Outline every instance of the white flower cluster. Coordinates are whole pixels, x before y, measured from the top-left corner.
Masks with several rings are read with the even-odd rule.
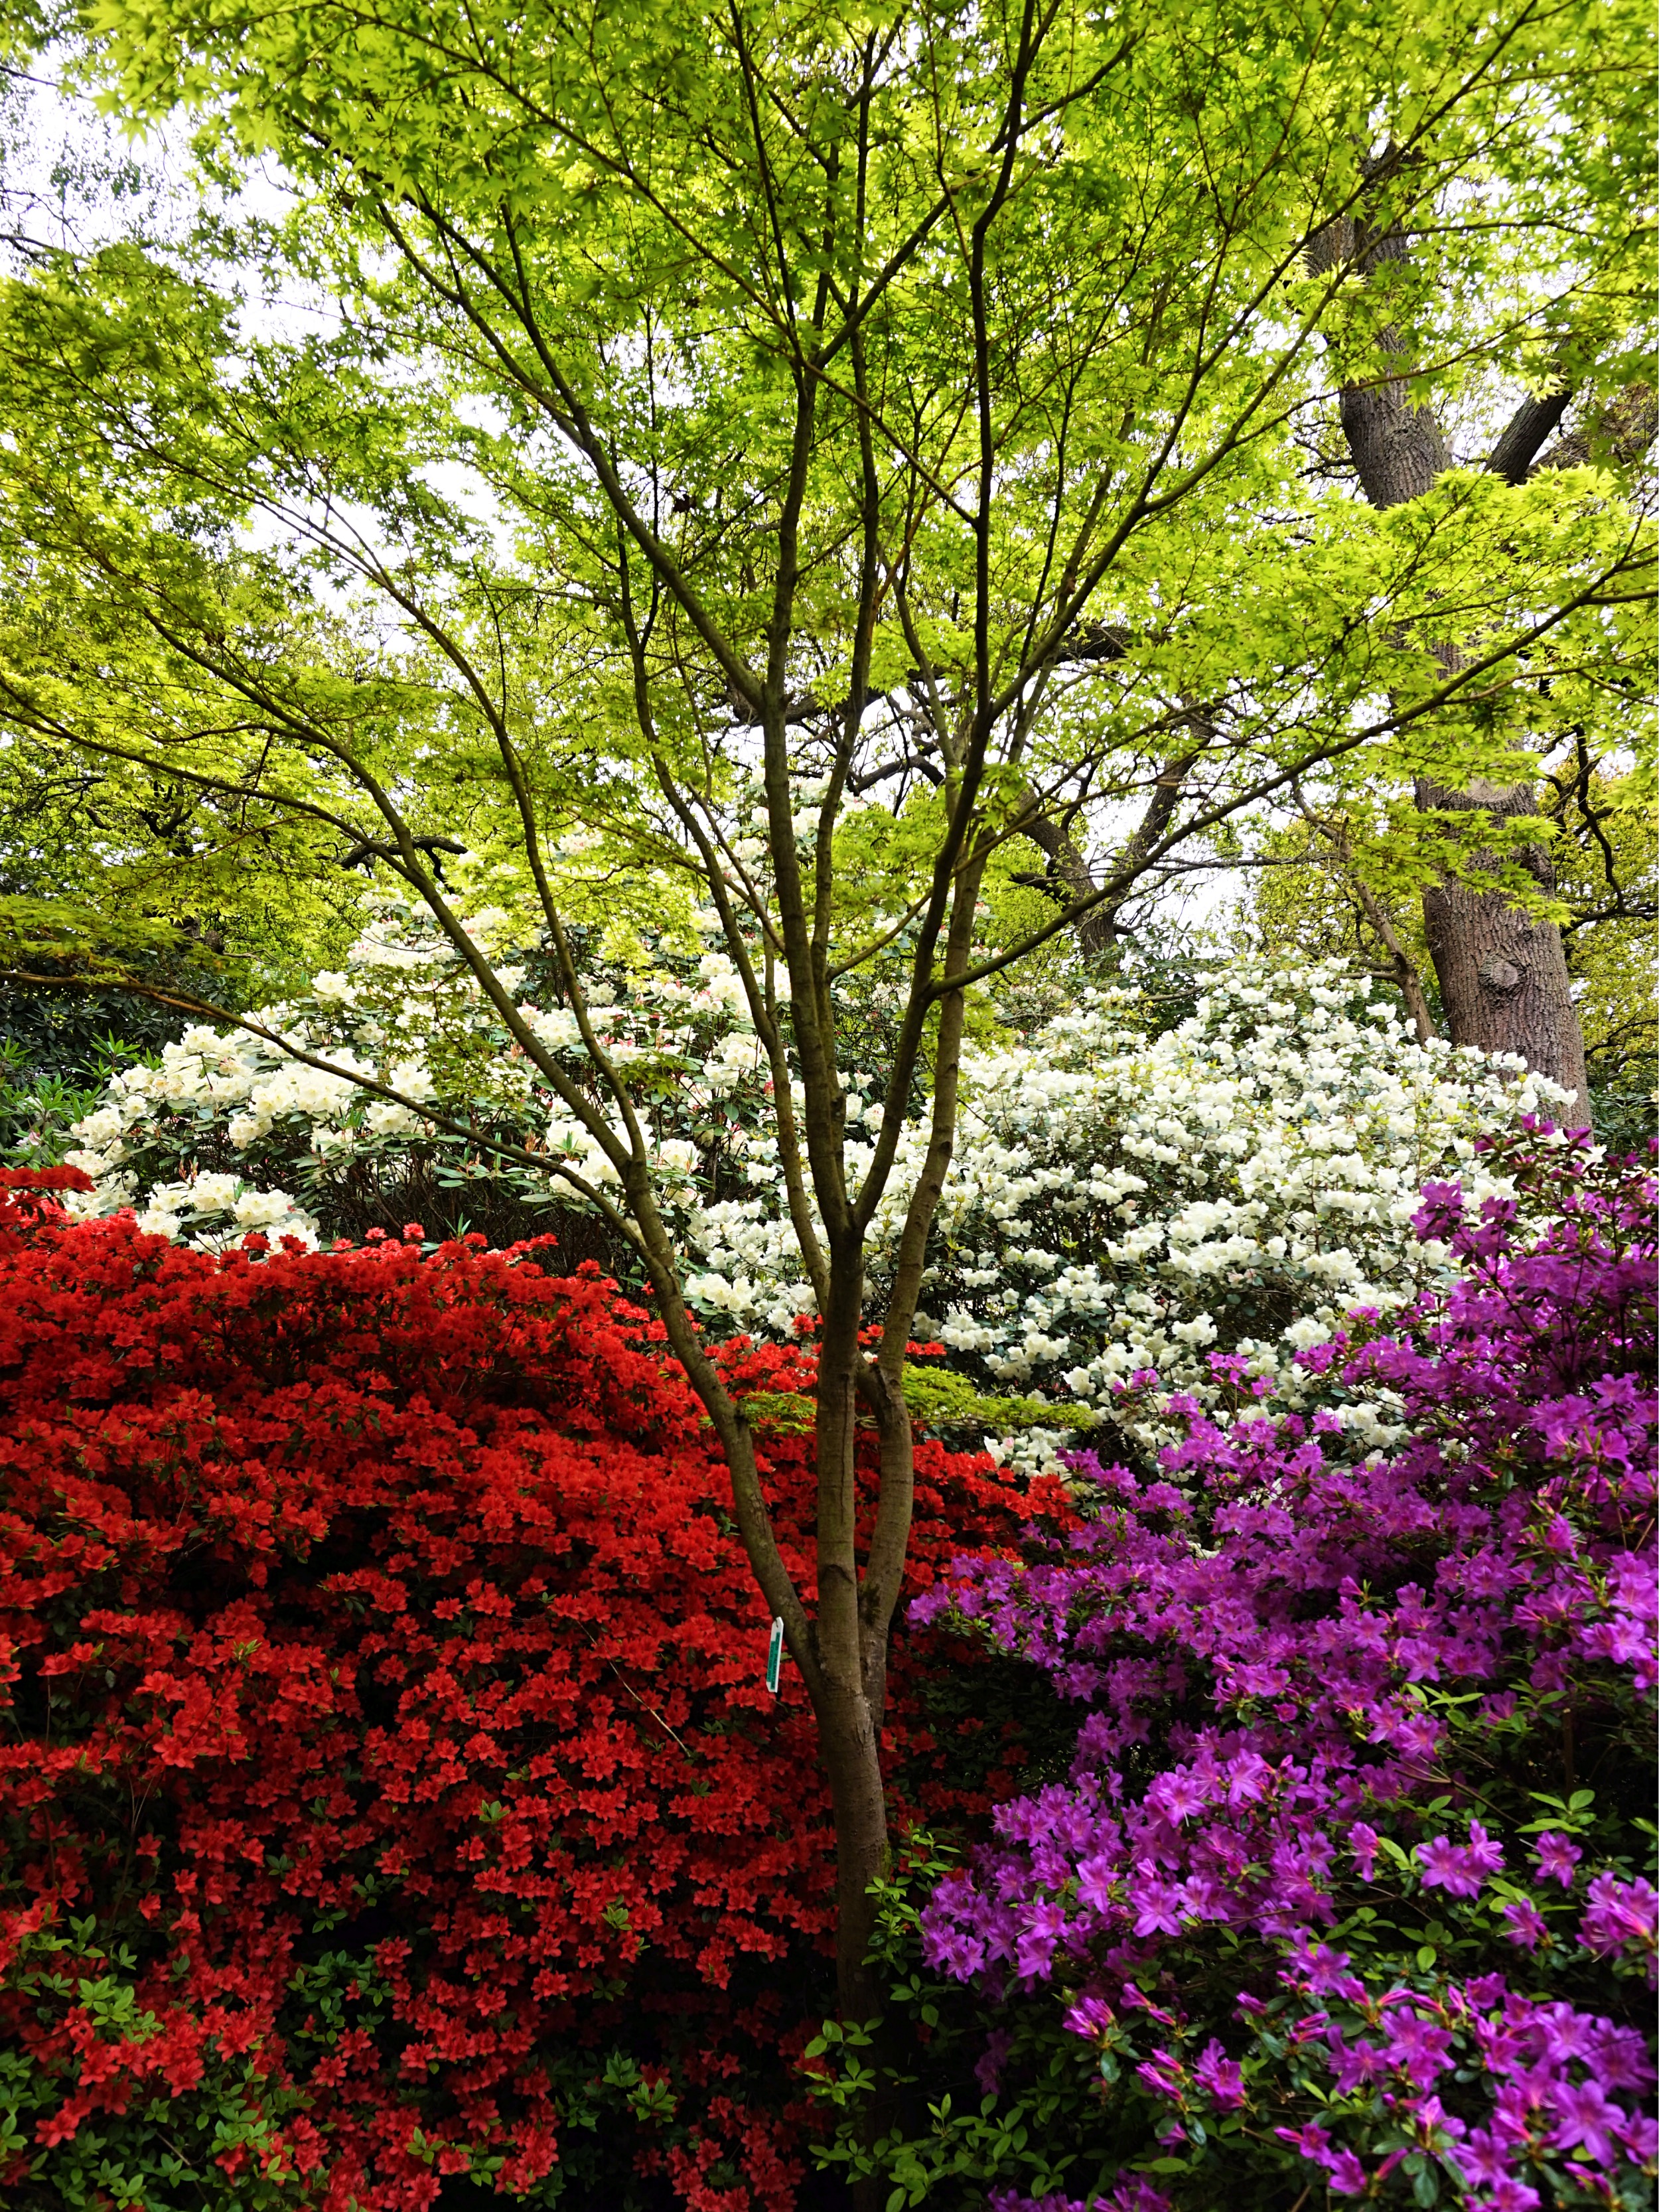
[[[1479,1170],[1474,1139],[1534,1111],[1559,1115],[1565,1095],[1517,1060],[1416,1042],[1401,1021],[1333,964],[1302,975],[1235,969],[1179,1027],[1148,1040],[1132,995],[1094,993],[1012,1047],[966,1054],[957,1151],[940,1209],[918,1330],[992,1385],[1112,1410],[1115,1388],[1142,1370],[1215,1402],[1208,1353],[1232,1351],[1286,1403],[1303,1395],[1294,1353],[1327,1338],[1352,1308],[1397,1309],[1445,1262],[1439,1247],[1419,1243],[1409,1225],[1425,1182],[1457,1176],[1473,1202],[1497,1186]],[[692,1226],[708,1242],[693,1293],[744,1327],[776,1327],[778,1306],[805,1306],[790,1227],[772,1188],[707,1212]],[[926,1146],[922,1127],[910,1123],[872,1230],[871,1274],[878,1291]],[[1343,1407],[1343,1420],[1380,1445],[1389,1435],[1386,1406]],[[869,1158],[868,1146],[848,1144],[852,1172]],[[1039,1454],[1060,1437],[1036,1431]]]
[[[95,1190],[70,1202],[83,1217],[133,1206],[145,1229],[210,1249],[238,1241],[252,1229],[319,1242],[318,1214],[273,1182],[273,1171],[314,1195],[355,1163],[432,1141],[432,1126],[414,1107],[432,1103],[464,1123],[482,1110],[517,1144],[562,1162],[595,1188],[619,1181],[603,1146],[515,1048],[502,1053],[500,1023],[477,981],[417,907],[389,900],[348,957],[347,971],[319,973],[304,1000],[258,1011],[258,1024],[325,1065],[309,1066],[259,1036],[192,1026],[156,1058],[116,1075],[96,1110],[75,1127],[81,1147],[68,1157],[94,1176]],[[614,1065],[653,1080],[655,1109],[647,1115],[653,1169],[672,1212],[695,1207],[704,1149],[676,1128],[727,1115],[740,1149],[743,1118],[757,1119],[769,1079],[732,960],[722,951],[681,957],[682,974],[651,970],[626,976],[622,1003],[592,1002],[588,1016]],[[517,1009],[538,1042],[556,1051],[590,1094],[594,1088],[574,1013],[523,1003]],[[464,924],[509,993],[521,988],[526,971],[501,957],[511,924],[502,909],[483,906]],[[560,1176],[526,1172],[544,1196],[571,1190]],[[410,1104],[375,1097],[352,1077],[380,1082]],[[659,1077],[665,1066],[677,1076],[665,1114]]]
[[[86,1218],[134,1206],[140,1225],[148,1231],[211,1248],[237,1242],[256,1228],[271,1237],[296,1236],[310,1248],[317,1243],[316,1223],[284,1189],[258,1188],[236,1173],[198,1170],[191,1161],[178,1180],[157,1174],[154,1129],[185,1112],[193,1123],[222,1119],[231,1143],[240,1146],[289,1113],[313,1116],[322,1141],[351,1085],[344,1076],[328,1076],[276,1055],[257,1041],[197,1024],[163,1048],[157,1064],[131,1066],[113,1076],[100,1107],[75,1127],[82,1146],[67,1158],[94,1177],[95,1190],[65,1200],[70,1212]]]
[[[349,956],[353,974],[319,973],[306,1002],[259,1009],[260,1026],[327,1065],[308,1066],[260,1036],[195,1024],[163,1048],[155,1062],[129,1066],[112,1079],[100,1107],[75,1127],[82,1147],[67,1157],[94,1176],[95,1191],[71,1200],[74,1212],[95,1216],[132,1204],[144,1229],[209,1248],[239,1241],[252,1229],[316,1245],[317,1220],[300,1201],[263,1179],[274,1154],[302,1169],[349,1154],[359,1145],[414,1137],[424,1126],[416,1111],[364,1091],[352,1075],[379,1080],[416,1103],[435,1099],[440,1088],[428,1063],[433,1045],[481,1024],[479,988],[443,943],[410,927],[410,916],[389,902]],[[501,915],[484,910],[468,924],[470,934],[487,948]],[[250,1172],[203,1165],[203,1155],[244,1159]]]
[[[1238,965],[1176,1028],[1148,1036],[1148,1010],[1132,992],[1085,992],[1074,1009],[965,1056],[957,1149],[938,1220],[917,1328],[982,1385],[1110,1413],[1121,1383],[1143,1370],[1215,1401],[1209,1353],[1235,1352],[1286,1402],[1302,1389],[1293,1358],[1360,1305],[1389,1310],[1415,1293],[1445,1259],[1409,1229],[1425,1182],[1459,1175],[1472,1199],[1492,1187],[1479,1172],[1474,1140],[1533,1111],[1559,1112],[1564,1094],[1513,1060],[1416,1043],[1398,1018],[1337,965],[1291,975]],[[431,1137],[420,1115],[365,1092],[349,1073],[376,1077],[416,1103],[437,1101],[460,1120],[483,1107],[599,1188],[617,1181],[602,1147],[520,1054],[501,1053],[499,1026],[472,975],[416,912],[389,908],[337,973],[319,974],[303,1004],[269,1010],[264,1024],[329,1064],[310,1068],[258,1039],[199,1028],[113,1080],[71,1158],[96,1180],[80,1212],[135,1206],[144,1227],[201,1244],[224,1244],[255,1229],[317,1241],[318,1219],[292,1195],[369,1152],[394,1152]],[[635,1081],[668,1213],[693,1263],[687,1294],[714,1323],[784,1335],[812,1305],[783,1194],[767,1064],[726,954],[659,949],[653,968],[604,971],[589,1017],[609,1055]],[[870,1243],[874,1311],[926,1143],[921,1120],[908,1119]],[[874,1031],[846,1098],[848,1176],[857,1183],[892,1100],[884,1100]],[[579,1079],[587,1068],[571,1013],[523,1005],[525,1020]],[[467,924],[475,942],[501,960],[506,917],[484,907]],[[1388,1407],[1342,1408],[1366,1445],[1388,1441]],[[1044,1458],[1066,1432],[1036,1429],[1015,1455]],[[495,971],[516,991],[525,972],[506,964]]]

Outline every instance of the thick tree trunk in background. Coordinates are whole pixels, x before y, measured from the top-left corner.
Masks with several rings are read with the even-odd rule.
[[[1530,918],[1497,892],[1483,893],[1467,884],[1448,880],[1423,892],[1425,934],[1439,984],[1448,1030],[1453,1042],[1519,1054],[1530,1067],[1577,1094],[1577,1118],[1585,1117],[1589,1096],[1583,1045],[1559,931],[1553,924]],[[1437,809],[1478,808],[1497,818],[1533,812],[1534,796],[1528,786],[1480,786],[1460,793],[1422,781],[1418,787],[1419,805]],[[1554,887],[1547,853],[1534,847],[1527,854],[1528,864],[1546,891]]]
[[[1517,483],[1535,471],[1583,466],[1603,457],[1620,467],[1632,467],[1642,459],[1659,433],[1659,395],[1651,386],[1634,382],[1617,392],[1593,415],[1563,434],[1530,466],[1519,448],[1509,455],[1504,452],[1516,425],[1511,424],[1487,465]],[[1555,403],[1529,403],[1542,409]],[[1534,453],[1541,438],[1531,445]]]
[[[1582,1030],[1571,998],[1561,933],[1553,923],[1534,919],[1510,903],[1504,892],[1449,880],[1423,893],[1425,930],[1452,1043],[1521,1054],[1530,1066],[1577,1093],[1578,1118],[1587,1119],[1589,1097]],[[1454,460],[1432,410],[1412,403],[1405,377],[1341,386],[1340,422],[1366,497],[1380,509],[1421,496]],[[1511,481],[1523,481],[1544,440],[1555,427],[1565,405],[1552,400],[1527,400],[1504,434],[1490,465]],[[1530,786],[1483,784],[1462,792],[1419,779],[1415,796],[1424,810],[1479,810],[1497,819],[1531,814],[1536,806]],[[1316,269],[1350,259],[1365,273],[1407,252],[1407,240],[1396,232],[1366,239],[1362,228],[1344,221],[1322,234],[1310,258]],[[1553,881],[1546,854],[1529,853],[1527,862],[1545,889]],[[1403,350],[1394,332],[1383,333],[1385,349]]]
[[[1055,893],[1067,902],[1088,897],[1098,888],[1081,849],[1060,823],[1039,812],[1036,814],[1024,832],[1049,860]],[[1094,955],[1106,951],[1120,937],[1114,910],[1103,906],[1092,909],[1076,927],[1077,939],[1085,954]]]

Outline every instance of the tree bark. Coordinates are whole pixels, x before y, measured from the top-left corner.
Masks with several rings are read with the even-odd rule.
[[[1088,896],[1098,888],[1081,849],[1060,823],[1040,811],[1036,811],[1024,832],[1048,858],[1055,892],[1067,902]],[[1092,909],[1076,927],[1077,939],[1085,954],[1096,955],[1107,951],[1119,937],[1115,912],[1103,905]],[[1028,801],[1036,808],[1035,794],[1027,793]]]
[[[1563,433],[1534,465],[1538,470],[1583,467],[1602,457],[1624,468],[1639,462],[1659,433],[1659,396],[1651,386],[1635,382],[1619,391],[1590,417],[1582,419],[1571,430]]]
[[[1573,1091],[1582,1115],[1589,1097],[1583,1035],[1572,997],[1559,929],[1516,908],[1502,890],[1481,890],[1476,882],[1447,880],[1423,892],[1425,932],[1452,1043],[1522,1055],[1528,1066]],[[1403,374],[1340,386],[1340,416],[1349,451],[1367,498],[1380,509],[1423,495],[1455,459],[1431,410],[1412,403]],[[1316,270],[1346,262],[1365,276],[1409,251],[1404,234],[1395,229],[1367,236],[1364,223],[1344,221],[1322,233],[1309,257]],[[1424,811],[1479,811],[1496,821],[1535,812],[1534,795],[1528,784],[1480,783],[1462,792],[1419,778],[1415,799]],[[1528,400],[1509,424],[1487,465],[1512,482],[1523,481],[1540,444],[1559,421],[1566,402]],[[1544,890],[1553,889],[1547,854],[1529,850],[1526,863]],[[1404,356],[1404,340],[1392,328],[1381,333],[1384,354]],[[1495,861],[1478,854],[1473,873]]]
[[[879,1673],[872,1679],[860,1608],[860,1579],[856,1549],[857,1501],[855,1458],[860,1370],[866,1362],[859,1340],[863,1304],[861,1254],[834,1255],[830,1307],[822,1317],[818,1365],[817,1435],[817,1521],[816,1540],[818,1585],[814,1635],[817,1680],[812,1686],[821,1759],[831,1792],[836,1849],[838,1997],[842,2020],[866,2024],[884,2009],[884,1997],[864,1962],[874,1923],[868,1888],[886,1866],[888,1835],[875,1697],[882,1684]],[[878,1638],[884,1649],[886,1621]]]
[[[1572,397],[1571,392],[1565,388],[1541,398],[1527,397],[1521,404],[1489,455],[1486,471],[1500,475],[1516,487],[1528,481],[1545,439],[1557,428]]]
[[[1437,978],[1449,1032],[1455,1043],[1477,1043],[1486,1051],[1517,1054],[1532,1068],[1575,1093],[1581,1112],[1588,1104],[1588,1080],[1581,1028],[1572,1000],[1563,940],[1554,923],[1532,918],[1510,903],[1502,891],[1483,892],[1471,884],[1449,879],[1424,890],[1423,902],[1426,938]],[[1495,820],[1534,812],[1535,797],[1529,786],[1478,785],[1463,793],[1419,781],[1418,805],[1437,810],[1480,809]],[[1547,892],[1553,890],[1553,871],[1545,849],[1528,848],[1525,862]]]

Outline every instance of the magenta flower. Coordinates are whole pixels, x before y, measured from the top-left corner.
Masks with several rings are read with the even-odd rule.
[[[1127,1904],[1135,1916],[1133,1926],[1136,1936],[1178,1935],[1182,1924],[1181,1901],[1175,1886],[1161,1879],[1139,1862],[1133,1869],[1127,1891]]]
[[[1227,2057],[1219,2039],[1212,2038],[1193,2068],[1194,2082],[1221,2109],[1231,2109],[1242,2106],[1246,2102],[1240,2065]]]
[[[1542,2202],[1539,2192],[1513,2175],[1505,2174],[1493,2185],[1490,2193],[1470,2200],[1472,2206],[1478,2207],[1480,2212],[1534,2212]]]
[[[1376,2045],[1363,2041],[1350,2045],[1342,2028],[1334,2027],[1327,2036],[1329,2053],[1327,2063],[1334,2080],[1339,2094],[1346,2097],[1375,2081],[1388,2070],[1388,2061]]]
[[[1535,1949],[1545,1938],[1547,1931],[1544,1920],[1529,1897],[1506,1901],[1501,1908],[1501,1916],[1506,1923],[1505,1940],[1529,1951]]]
[[[1537,1837],[1534,1848],[1534,1854],[1540,1878],[1555,1880],[1563,1888],[1571,1888],[1574,1878],[1574,1869],[1583,1855],[1580,1847],[1565,1837],[1547,1831]]]
[[[1121,1999],[1126,2008],[1134,2008],[1173,2031],[1179,2024],[1175,2014],[1152,2000],[1133,1980],[1123,1983]]]
[[[1607,2168],[1616,2164],[1620,2147],[1616,2132],[1624,2115],[1607,2101],[1599,2084],[1588,2081],[1577,2085],[1561,2081],[1555,2086],[1553,2102],[1559,2119],[1549,2140],[1554,2148],[1571,2149],[1580,2147],[1593,2163]]]
[[[1178,2057],[1166,2048],[1160,2047],[1136,2068],[1137,2075],[1156,2093],[1174,2101],[1183,2101],[1186,2094],[1186,2072]]]
[[[1087,1908],[1103,1914],[1113,1910],[1112,1883],[1121,1873],[1120,1863],[1110,1854],[1102,1853],[1083,1859],[1077,1867],[1077,1890],[1079,1902]]]
[[[1456,2148],[1452,2162],[1467,2185],[1491,2186],[1504,2179],[1510,2172],[1510,2160],[1504,2148],[1488,2130],[1474,2129]]]
[[[1442,1835],[1418,1846],[1415,1855],[1422,1869],[1424,1887],[1443,1887],[1451,1897],[1471,1898],[1478,1895],[1486,1876],[1502,1869],[1503,1850],[1478,1821],[1472,1823],[1468,1844],[1458,1845]]]
[[[1297,1977],[1297,1986],[1308,1995],[1316,1998],[1342,1997],[1352,2002],[1362,2001],[1365,1994],[1364,1984],[1352,1972],[1352,1960],[1348,1953],[1336,1951],[1322,1942],[1316,1942],[1303,1935],[1291,1945],[1288,1960]]]
[[[1172,2212],[1171,2200],[1141,2177],[1136,2176],[1119,2184],[1110,2197],[1104,2201],[1102,2212]],[[1065,2212],[1085,2212],[1081,2204],[1072,2208],[1065,2208]]]
[[[1364,2167],[1352,2150],[1344,2148],[1337,2153],[1330,2162],[1328,2169],[1328,2186],[1338,2194],[1358,2195],[1367,2188],[1367,2177]]]
[[[1362,1820],[1354,1824],[1348,1832],[1348,1840],[1359,1880],[1369,1882],[1374,1879],[1375,1861],[1381,1840],[1377,1830]]]
[[[1114,2025],[1115,2015],[1109,2005],[1097,1996],[1084,1996],[1066,2013],[1064,2024],[1070,2032],[1090,2040],[1098,2039]]]
[[[994,2095],[1000,2091],[1002,2070],[1012,2045],[1013,2038],[1011,2032],[1004,2029],[992,2029],[988,2035],[985,2047],[974,2069],[976,2081],[984,2095]]]
[[[1197,1777],[1178,1770],[1160,1778],[1147,1793],[1147,1802],[1177,1823],[1205,1809],[1209,1802],[1209,1792]]]
[[[1309,2123],[1298,2129],[1279,2126],[1275,2128],[1274,2134],[1297,2149],[1303,2157],[1328,2170],[1334,2162],[1329,2130],[1316,2123]]]
[[[1597,1875],[1589,1884],[1587,1908],[1580,1925],[1580,1941],[1591,1951],[1603,1954],[1617,1952],[1631,1942],[1641,1944],[1651,1954],[1659,1937],[1659,1894],[1644,1878],[1626,1882],[1610,1871]]]
[[[1445,2168],[1473,2212],[1536,2212],[1535,2159],[1569,2160],[1604,2193],[1645,2158],[1655,2137],[1640,2112],[1653,2072],[1631,2014],[1627,1960],[1659,1946],[1659,1894],[1607,1863],[1587,1884],[1577,1945],[1551,1936],[1541,1891],[1482,1899],[1507,1865],[1573,1895],[1588,1846],[1559,1832],[1525,1834],[1538,1778],[1559,1757],[1548,1707],[1570,1692],[1583,1741],[1632,1741],[1655,1679],[1656,1414],[1650,1387],[1655,1194],[1651,1176],[1541,1134],[1513,1143],[1486,1164],[1518,1193],[1470,1209],[1455,1185],[1431,1194],[1423,1215],[1462,1271],[1445,1293],[1407,1314],[1360,1322],[1304,1358],[1307,1411],[1240,1410],[1243,1376],[1218,1364],[1218,1405],[1159,1404],[1174,1437],[1156,1470],[1073,1462],[1099,1513],[1051,1540],[1033,1530],[1024,1558],[958,1559],[915,1605],[921,1621],[963,1617],[1044,1671],[1080,1717],[1071,1771],[996,1811],[993,1841],[937,1888],[920,1919],[924,1960],[978,1987],[988,2007],[1030,2003],[1033,1982],[1097,1992],[1054,2007],[1073,2034],[1110,2043],[1152,2104],[1140,2144],[1190,2143],[1206,2178],[1176,2185],[1184,2206],[1206,2202],[1218,2153],[1193,2138],[1182,2100],[1253,2116],[1251,2134],[1227,2139],[1245,2191],[1275,2140],[1320,2167],[1334,2195],[1382,2198],[1413,2144]],[[1412,1868],[1448,1939],[1359,1915],[1413,1830]],[[1637,1796],[1612,1761],[1597,1789],[1597,1843],[1621,1865],[1642,1839],[1614,1832]],[[1336,1414],[1359,1398],[1384,1403],[1396,1442],[1379,1452]],[[1473,1784],[1482,1791],[1480,1819],[1432,1833]],[[1310,2120],[1306,2068],[1322,2063],[1329,2102]],[[1107,2212],[1138,2202],[1126,2174]]]
[[[1452,2063],[1451,2051],[1453,2038],[1450,2031],[1425,2021],[1413,2012],[1400,2011],[1389,2019],[1385,2032],[1384,2049],[1392,2063],[1404,2072],[1417,2087],[1427,2090]]]
[[[1024,1976],[1046,1975],[1052,1962],[1056,1943],[1066,1935],[1066,1921],[1063,1908],[1053,1903],[1040,1903],[1032,1909],[1029,1920],[1018,1936],[1015,1960],[1016,1972]]]

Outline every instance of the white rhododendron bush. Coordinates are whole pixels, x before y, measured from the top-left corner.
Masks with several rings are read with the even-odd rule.
[[[1481,1174],[1475,1139],[1531,1114],[1560,1116],[1566,1096],[1516,1062],[1417,1042],[1396,1013],[1334,964],[1291,975],[1241,966],[1214,982],[1189,1019],[1150,1037],[1133,994],[1085,993],[1077,1011],[1052,1017],[1015,1042],[967,1056],[957,1152],[942,1204],[919,1331],[991,1386],[1109,1410],[1116,1387],[1140,1370],[1213,1402],[1209,1352],[1239,1352],[1279,1401],[1302,1395],[1294,1353],[1328,1336],[1352,1308],[1396,1309],[1443,1264],[1442,1247],[1419,1243],[1409,1226],[1425,1182],[1456,1176],[1471,1206],[1500,1184]],[[704,1208],[697,1224],[707,1261],[694,1291],[747,1327],[764,1320],[778,1279],[792,1272],[788,1226],[769,1190]],[[921,1121],[908,1127],[872,1242],[891,1251],[927,1139]],[[1387,1439],[1386,1408],[1357,1402],[1341,1417]]]
[[[490,1137],[564,1158],[592,1183],[615,1182],[611,1165],[514,1046],[503,1052],[500,1025],[473,976],[420,907],[386,897],[341,971],[318,974],[305,998],[259,1009],[251,1019],[309,1058],[298,1060],[277,1042],[247,1031],[193,1025],[152,1060],[117,1074],[97,1109],[75,1128],[82,1147],[68,1156],[94,1176],[97,1189],[76,1205],[94,1214],[131,1205],[145,1229],[194,1243],[222,1246],[255,1230],[314,1245],[370,1170],[395,1194],[410,1158],[438,1159],[442,1180],[455,1186],[512,1182],[533,1217],[564,1191],[556,1175],[503,1168],[489,1152]],[[708,954],[690,961],[690,981],[654,975],[649,1010],[592,1000],[589,1009],[619,1065],[674,1063],[679,1077],[671,1113],[653,1112],[653,1127],[695,1108],[684,1051],[703,1031],[733,1060],[754,1061],[753,1032],[734,1049],[728,1037],[737,988],[730,961]],[[486,906],[465,924],[510,992],[527,980],[502,949],[509,917]],[[576,1020],[568,1011],[526,1003],[520,1008],[539,1038],[583,1069]],[[658,1162],[665,1180],[690,1199],[697,1147],[665,1126]],[[464,1126],[463,1137],[439,1131],[418,1111],[368,1093],[353,1077],[365,1077]]]
[[[1564,1094],[1515,1063],[1415,1042],[1395,1011],[1337,966],[1291,973],[1242,963],[1214,971],[1188,1018],[1158,1032],[1156,1005],[1130,990],[1085,991],[1072,1009],[1017,1027],[986,1017],[964,1065],[958,1146],[939,1220],[918,1330],[982,1391],[1021,1394],[1030,1431],[1015,1450],[1039,1459],[1137,1371],[1211,1398],[1210,1352],[1236,1352],[1279,1401],[1299,1394],[1293,1353],[1328,1334],[1354,1307],[1392,1310],[1419,1290],[1443,1257],[1409,1228],[1425,1182],[1461,1176],[1471,1203],[1486,1192],[1475,1140],[1529,1114],[1560,1115]],[[260,1023],[339,1073],[311,1068],[248,1034],[199,1028],[115,1079],[71,1156],[97,1182],[82,1211],[133,1206],[146,1228],[195,1243],[233,1242],[253,1229],[317,1242],[345,1176],[435,1153],[452,1182],[512,1179],[528,1208],[580,1209],[550,1168],[562,1157],[594,1183],[610,1179],[604,1158],[521,1057],[507,1054],[471,974],[415,913],[388,904],[340,973],[318,975],[306,1000],[265,1010]],[[768,1111],[769,1076],[726,956],[668,941],[592,965],[592,1018],[648,1118],[690,1269],[689,1296],[713,1328],[787,1334],[811,1303],[793,1245]],[[884,1097],[880,990],[848,1008],[848,1034],[868,1030],[867,1065],[847,1097],[849,1166],[855,1176],[884,1115],[908,1110],[897,1170],[872,1242],[876,1287],[926,1141],[922,1103]],[[571,1014],[524,1001],[537,1033],[580,1076],[585,1064]],[[484,908],[468,925],[515,993],[528,975],[501,943],[507,916]],[[549,1160],[550,1172],[492,1164],[482,1138],[507,1135]],[[1387,1406],[1356,1404],[1342,1418],[1387,1441]],[[380,1102],[350,1080],[350,1071],[380,1079],[413,1104]],[[1071,1408],[1051,1430],[1030,1401]],[[460,1130],[434,1131],[423,1103]]]

